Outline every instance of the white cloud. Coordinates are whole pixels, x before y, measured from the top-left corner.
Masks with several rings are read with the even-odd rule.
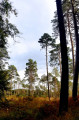
[[[44,61],[44,64],[39,65],[38,68],[38,74],[41,79],[41,76],[45,74],[46,75],[47,74],[46,69],[46,63]],[[49,65],[48,67],[48,71],[49,73],[52,72],[52,69]]]
[[[55,8],[55,3],[51,0],[42,0],[44,1],[40,0],[28,0],[30,1],[26,0],[16,0],[18,1],[14,0],[15,1],[11,0],[9,0],[13,2],[13,4],[18,11],[18,17],[16,18],[14,18],[14,15],[11,19],[11,22],[15,23],[19,29],[23,34],[26,33],[28,33],[29,29],[31,33],[31,31],[35,31],[35,35],[36,33],[35,29],[36,27],[38,33],[38,31],[38,30],[43,31],[41,30],[40,29],[44,29],[45,28],[46,30],[46,26],[45,26],[46,24],[48,29],[53,25],[50,25],[50,23],[53,17],[53,11]]]
[[[22,34],[22,35],[20,36],[24,38],[16,38],[16,41],[19,41],[19,43],[15,43],[15,45],[10,38],[9,41],[9,46],[10,46],[8,50],[10,51],[11,60],[10,61],[10,65],[11,63],[13,64],[17,67],[19,72],[21,76],[22,77],[23,77],[24,71],[23,69],[25,64],[24,62],[28,61],[28,58],[32,58],[36,60],[38,65],[38,72],[40,77],[43,73],[46,73],[46,69],[44,63],[45,65],[45,54],[41,51],[40,50],[41,48],[39,43],[38,42],[39,39],[45,32],[50,34],[51,36],[52,32],[52,26],[51,21],[53,17],[53,12],[55,8],[55,2],[52,1],[54,0],[9,0],[14,3],[13,4],[14,8],[16,8],[18,12],[18,16],[17,18],[12,15],[12,18],[9,20],[16,25]],[[44,57],[42,56],[44,55]],[[41,64],[40,62],[41,60]]]
[[[23,54],[27,54],[31,52],[32,51],[36,51],[38,48],[40,51],[40,46],[38,42],[39,41],[29,40],[20,40],[18,44],[18,42],[12,43],[14,42],[10,43],[9,44],[10,48],[9,46],[8,51],[10,51],[10,54],[13,56],[22,55]]]
[[[21,79],[25,78],[24,77],[24,70],[22,70],[18,71],[19,74]]]
[[[56,9],[56,1],[54,0],[55,1],[51,0],[45,0],[47,6],[49,10],[50,11],[52,11],[50,13],[54,14],[53,13]]]

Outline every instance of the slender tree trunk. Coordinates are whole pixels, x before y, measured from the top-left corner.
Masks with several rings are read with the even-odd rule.
[[[30,96],[30,84],[29,87],[28,96]]]
[[[18,84],[18,93],[17,93],[19,96],[19,81]]]
[[[46,46],[46,67],[47,75],[47,79],[48,91],[48,96],[50,102],[50,96],[49,85],[48,72],[48,59],[47,48],[47,44]]]
[[[10,86],[11,88],[10,95],[12,95],[12,78],[11,80]]]
[[[28,96],[31,96],[31,82],[30,81],[32,80],[29,80],[29,85]]]
[[[31,80],[31,75],[32,75],[30,71],[29,72],[29,77],[30,75],[29,80],[29,85],[28,96],[31,96],[31,83],[32,85]]]
[[[60,70],[60,80],[61,78],[62,71],[61,60],[61,54],[59,49],[59,58]]]
[[[66,38],[65,31],[64,22],[62,9],[61,0],[56,0],[57,8],[58,19],[59,25],[60,39],[61,53],[62,64],[62,68],[61,83],[61,87],[60,96],[60,100],[59,113],[61,114],[63,112],[67,112],[68,110],[68,58],[67,53]]]
[[[74,71],[75,69],[74,74],[73,87],[72,96],[74,100],[77,100],[77,96],[78,84],[78,80],[79,66],[79,40],[78,31],[77,22],[74,9],[74,2],[75,1],[71,0],[72,10],[73,17],[74,25],[75,36],[76,42],[76,56],[75,63],[75,67]]]
[[[68,22],[68,26],[70,38],[72,50],[72,54],[73,64],[73,74],[74,72],[74,64],[75,62],[74,57],[75,59],[74,54],[74,49],[72,37],[70,26],[69,13],[69,11],[67,11],[67,16]]]
[[[15,80],[14,82],[14,96],[15,94]]]

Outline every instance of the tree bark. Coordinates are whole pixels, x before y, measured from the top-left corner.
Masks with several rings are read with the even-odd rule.
[[[47,48],[47,44],[46,46],[46,66],[47,76],[47,80],[48,92],[48,96],[50,102],[50,96],[49,85],[48,72],[48,59]]]
[[[61,79],[62,70],[61,59],[61,51],[59,49],[59,58],[60,70],[60,81]]]
[[[59,113],[61,114],[63,112],[67,112],[68,110],[68,59],[67,52],[66,37],[64,23],[63,14],[62,9],[61,0],[56,0],[57,8],[58,19],[59,25],[60,39],[61,53],[62,64],[62,68],[61,83],[61,87],[60,96],[60,100]]]
[[[30,84],[29,87],[28,96],[30,96]]]
[[[73,74],[74,72],[74,66],[75,62],[74,57],[75,59],[74,54],[74,50],[72,37],[70,26],[69,13],[68,12],[70,11],[67,11],[67,16],[68,22],[68,26],[70,38],[72,50],[72,54],[73,64]]]

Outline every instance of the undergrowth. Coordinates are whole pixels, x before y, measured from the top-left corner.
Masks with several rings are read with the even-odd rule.
[[[54,101],[52,98],[49,102],[47,98],[37,97],[36,98],[32,97],[20,97],[12,96],[10,97],[9,97],[5,100],[0,101],[0,120],[79,120],[79,100],[75,102],[71,99],[73,98],[69,98],[69,106],[68,113],[66,113],[63,115],[59,116],[58,111],[59,113],[59,101],[57,100]]]

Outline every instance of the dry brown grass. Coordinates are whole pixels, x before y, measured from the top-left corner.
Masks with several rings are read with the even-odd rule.
[[[1,103],[0,112],[0,120],[79,120],[79,100],[76,102],[73,101],[71,97],[69,100],[69,109],[68,113],[65,114],[61,116],[58,115],[59,107],[59,100],[54,100],[52,97],[50,101],[49,102],[48,98],[39,97],[33,98],[35,97],[23,97],[9,96],[11,97],[7,97],[7,102],[3,100],[3,103]]]

